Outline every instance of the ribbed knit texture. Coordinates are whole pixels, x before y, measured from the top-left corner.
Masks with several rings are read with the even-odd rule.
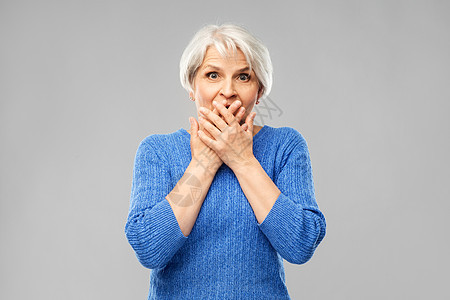
[[[225,163],[218,169],[191,232],[187,237],[183,235],[169,202],[165,198],[172,190],[183,175],[191,160],[190,135],[184,128],[169,134],[153,134],[143,139],[136,152],[129,212],[125,227],[125,234],[139,261],[145,267],[151,269],[149,294],[148,299],[290,299],[285,280],[283,259],[294,264],[302,264],[310,260],[316,248],[323,239],[326,231],[326,220],[316,203],[310,157],[306,141],[298,131],[289,127],[276,128],[266,125],[253,137],[253,154],[281,192],[275,203],[262,223],[258,224],[256,217],[232,170]],[[291,282],[292,285],[301,283]]]

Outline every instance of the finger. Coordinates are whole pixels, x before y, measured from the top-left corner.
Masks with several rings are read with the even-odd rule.
[[[242,105],[242,104],[239,100],[234,102],[231,104],[232,105],[228,107],[228,111],[232,114],[234,115],[236,111],[240,110],[239,109]],[[226,100],[224,100],[224,105],[226,104]]]
[[[222,130],[234,121],[234,116],[230,110],[225,107],[223,103],[215,101],[214,100],[213,105],[218,111],[223,118],[221,117],[214,119],[213,120],[216,125]]]
[[[246,123],[248,127],[248,131],[253,134],[253,122],[256,115],[256,112],[251,112],[247,117]]]
[[[220,116],[220,114],[216,108],[214,108],[212,112],[217,115]]]
[[[205,130],[205,133],[208,133],[210,138],[213,139],[215,139],[218,134],[220,134],[220,130],[212,124],[205,118],[200,116],[199,119],[199,120],[201,124]]]
[[[227,109],[229,110],[234,114],[237,109],[238,107],[239,109],[239,104],[237,107],[233,105],[234,106],[231,106]],[[212,112],[219,116],[221,116],[219,112],[215,106]],[[222,100],[222,104],[225,106],[227,102],[226,100]]]
[[[228,109],[235,118],[235,121],[239,123],[240,125],[240,122],[245,111],[245,109],[240,101],[236,101],[232,103],[232,104]]]
[[[220,116],[224,114],[221,112],[221,108],[217,105],[220,105],[226,110],[224,106],[221,104],[216,105],[216,107],[219,113],[219,115],[217,115],[214,113],[209,109],[205,107],[200,107],[199,111],[204,118],[209,121],[210,121],[212,125],[214,125],[221,131],[223,131],[228,126],[227,122]]]
[[[206,108],[206,111],[209,113],[203,113],[202,110],[205,107],[200,107],[202,108],[198,110],[199,129],[203,131],[203,133],[207,135],[209,138],[214,139],[214,138],[207,129],[206,131],[205,129],[205,125],[206,123],[211,124],[210,118],[208,118],[208,115],[213,113],[212,112],[212,111]],[[214,116],[218,117],[217,115]]]
[[[235,117],[236,121],[237,122],[239,123],[237,124],[241,124],[242,117],[244,116],[246,111],[245,108],[246,107],[240,107],[237,112]]]
[[[217,115],[220,116],[220,114],[217,109],[217,108],[214,107],[213,111],[212,112]],[[226,100],[222,100],[222,102],[225,106],[226,103]]]
[[[194,117],[189,117],[190,124],[190,128],[191,136],[197,137],[198,135],[198,124]]]
[[[198,121],[197,126],[198,124],[197,131],[197,136],[199,136],[201,131],[208,136],[208,137],[213,138],[209,133],[207,130],[203,130],[205,129],[203,123],[206,119],[201,111],[198,111]]]
[[[200,115],[199,117],[199,121],[198,121],[194,118],[192,118],[195,126],[191,127],[191,131],[194,137],[199,137],[201,133],[202,134],[203,134],[212,139],[214,139],[213,138],[210,133],[206,130],[205,129],[203,125],[202,125],[200,121],[202,117]]]
[[[212,148],[215,141],[209,135],[209,133],[207,134],[208,131],[206,130],[200,130],[198,134],[198,135],[203,142],[209,147],[213,149],[214,148]],[[201,122],[205,122],[204,118],[200,117],[198,118],[201,119]],[[213,126],[210,124],[211,127],[215,127]]]

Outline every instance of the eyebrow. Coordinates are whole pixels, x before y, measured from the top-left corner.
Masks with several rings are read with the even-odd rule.
[[[213,65],[206,65],[202,68],[204,69],[209,68],[221,71],[221,68],[218,67]],[[242,68],[236,71],[239,72],[249,71],[251,69],[247,66],[243,68]]]

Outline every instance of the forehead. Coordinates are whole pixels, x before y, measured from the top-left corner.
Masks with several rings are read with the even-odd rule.
[[[202,67],[206,65],[208,63],[214,63],[224,65],[234,65],[238,67],[243,67],[248,66],[245,56],[242,51],[238,48],[237,50],[237,54],[236,55],[234,54],[232,49],[227,49],[228,51],[228,55],[227,57],[223,57],[220,53],[214,46],[209,46],[205,54],[205,56],[203,60]]]

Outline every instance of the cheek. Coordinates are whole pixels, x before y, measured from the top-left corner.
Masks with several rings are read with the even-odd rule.
[[[202,100],[205,101],[212,101],[216,95],[217,94],[213,87],[207,86],[199,86],[196,92],[197,96],[197,98]]]
[[[248,105],[252,105],[250,104],[257,100],[258,92],[259,91],[252,89],[250,89],[242,93],[241,94],[242,100],[244,100],[247,104]]]
[[[245,95],[246,98],[252,98],[257,97],[259,88],[258,88],[257,84],[253,84],[248,86],[243,87],[241,91],[243,95]]]

